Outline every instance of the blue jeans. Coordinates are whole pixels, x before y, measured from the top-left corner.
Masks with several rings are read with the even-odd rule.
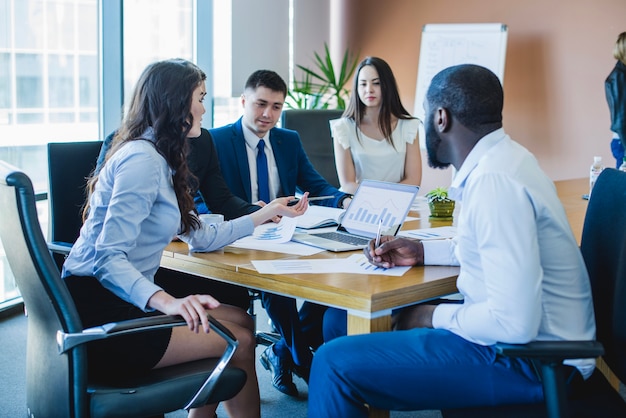
[[[399,331],[340,337],[322,345],[315,354],[309,384],[309,399],[308,414],[309,418],[348,417],[368,417],[367,404],[376,409],[410,411],[514,403],[530,403],[543,401],[542,385],[529,361],[507,358],[497,355],[493,347],[474,344],[446,330],[418,328],[406,331]]]

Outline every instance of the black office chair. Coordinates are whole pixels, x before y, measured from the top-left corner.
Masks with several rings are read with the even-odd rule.
[[[597,180],[586,212],[581,243],[581,250],[591,281],[597,330],[597,341],[572,341],[534,342],[522,345],[498,344],[501,355],[529,358],[535,361],[542,374],[545,403],[525,405],[509,405],[486,408],[467,408],[441,411],[444,418],[495,417],[626,417],[626,403],[598,369],[568,399],[563,375],[561,371],[563,359],[597,357],[601,355],[613,373],[624,383],[626,376],[626,173],[611,169],[605,169]]]
[[[284,128],[294,130],[298,132],[302,141],[303,146],[308,157],[315,168],[330,184],[338,188],[340,186],[335,163],[334,154],[333,142],[330,131],[329,120],[338,118],[342,116],[344,110],[334,109],[287,109],[282,112],[281,119],[281,126]]]
[[[6,256],[28,311],[27,368],[27,400],[28,416],[99,417],[144,417],[158,415],[184,408],[188,409],[229,399],[236,395],[246,382],[245,371],[227,365],[237,346],[237,342],[231,333],[214,319],[210,317],[211,329],[227,340],[227,348],[221,358],[201,360],[155,370],[140,376],[128,377],[120,376],[114,381],[98,381],[88,375],[85,343],[91,341],[159,328],[186,325],[180,317],[162,315],[143,319],[112,323],[84,330],[75,306],[48,248],[38,221],[32,183],[24,173],[0,160],[0,235],[6,252]]]
[[[102,143],[101,141],[49,143],[47,147],[48,151],[49,205],[49,246],[52,251],[57,266],[61,267],[72,245],[78,237],[82,222],[81,209],[86,197],[85,190],[87,179],[95,167]]]

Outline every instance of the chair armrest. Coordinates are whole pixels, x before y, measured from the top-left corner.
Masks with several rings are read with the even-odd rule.
[[[496,349],[499,354],[510,357],[535,359],[544,362],[551,362],[562,361],[566,359],[591,358],[599,357],[604,354],[604,349],[602,343],[595,341],[534,341],[526,344],[514,344],[496,343]]]
[[[99,340],[138,332],[186,325],[186,321],[181,316],[175,315],[161,315],[111,323],[86,329],[79,333],[65,333],[61,331],[57,331],[57,340],[60,354],[77,346],[92,341]],[[238,345],[236,338],[226,327],[207,313],[210,329],[226,340],[227,346],[218,363],[198,390],[184,408],[187,410],[205,405],[218,382],[220,376],[234,354]]]
[[[93,341],[134,333],[186,325],[185,321],[181,316],[175,315],[159,315],[154,316],[104,324],[100,326],[85,329],[79,333],[66,333],[62,331],[57,331],[57,342],[60,354],[64,353],[69,350],[81,344]],[[220,323],[211,316],[207,314],[209,321],[210,328],[216,332],[230,344],[238,344],[232,333]]]
[[[72,245],[71,243],[63,242],[48,242],[47,245],[50,252],[62,254],[66,256],[69,255]]]

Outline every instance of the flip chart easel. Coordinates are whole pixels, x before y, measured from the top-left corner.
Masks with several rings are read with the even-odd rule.
[[[450,66],[467,63],[481,65],[493,71],[503,83],[507,36],[507,26],[500,23],[488,23],[486,24],[429,24],[425,25],[422,32],[414,108],[414,115],[424,120],[423,102],[428,87],[432,79],[439,71]]]

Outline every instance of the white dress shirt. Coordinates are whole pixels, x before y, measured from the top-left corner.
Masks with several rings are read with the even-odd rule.
[[[257,145],[261,138],[257,137],[253,132],[242,123],[242,128],[246,145],[246,149],[250,171],[251,193],[252,202],[259,201],[258,189],[257,166],[256,162],[257,154]],[[265,146],[265,152],[267,159],[269,173],[268,174],[270,200],[273,200],[277,197],[280,190],[280,180],[278,170],[272,149],[272,146],[269,139],[270,135],[270,131],[268,131],[264,138]]]
[[[449,191],[450,197],[462,203],[457,222],[458,234],[455,240],[435,241],[424,241],[424,256],[426,264],[461,265],[457,285],[464,298],[464,304],[437,305],[433,317],[433,327],[448,330],[470,341],[483,345],[490,345],[497,342],[524,343],[534,340],[591,340],[595,338],[595,323],[590,285],[585,265],[553,183],[542,171],[533,155],[499,129],[482,138],[472,150],[455,176]],[[578,367],[585,377],[589,376],[595,364],[595,359],[582,359],[564,362]]]

